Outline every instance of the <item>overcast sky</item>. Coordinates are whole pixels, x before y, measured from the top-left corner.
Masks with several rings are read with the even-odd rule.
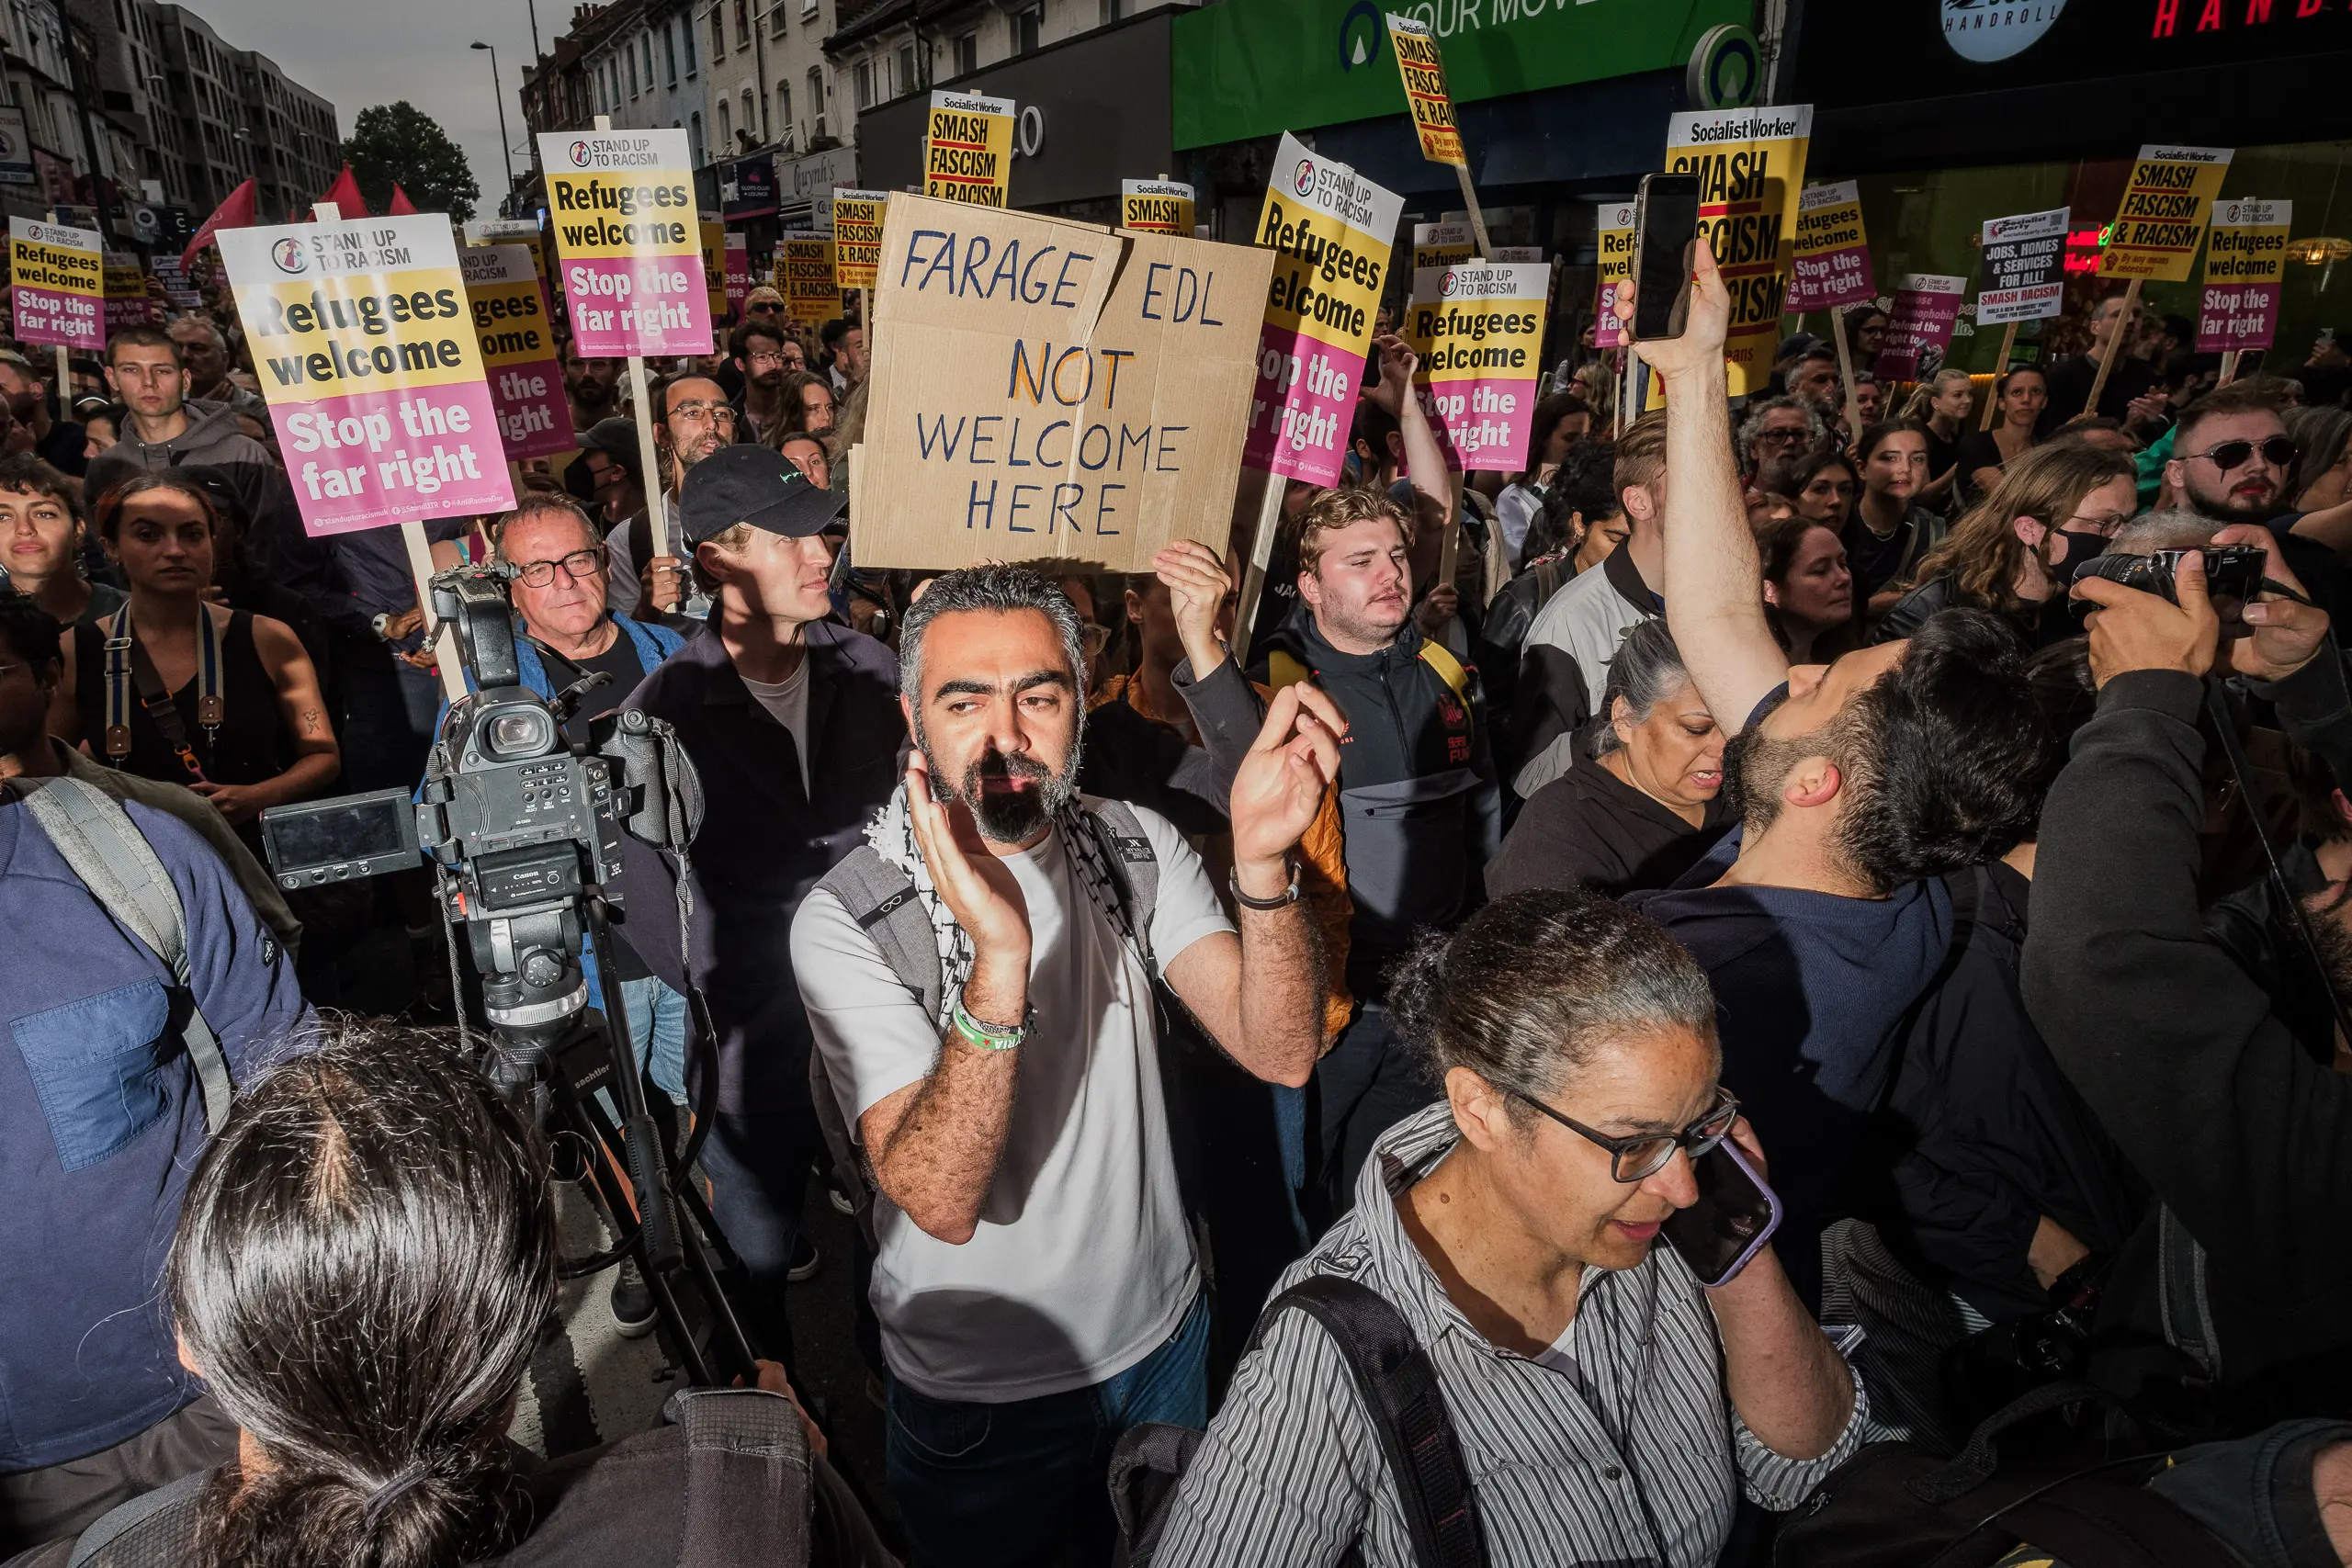
[[[360,109],[404,97],[437,122],[466,153],[483,194],[480,210],[489,214],[504,190],[496,102],[492,94],[489,55],[468,48],[476,39],[494,46],[516,169],[529,165],[517,94],[520,69],[533,58],[527,0],[192,0],[191,7],[235,47],[262,51],[296,81],[326,97],[335,107],[339,135],[348,136]],[[542,41],[549,44],[568,27],[572,0],[537,0]]]

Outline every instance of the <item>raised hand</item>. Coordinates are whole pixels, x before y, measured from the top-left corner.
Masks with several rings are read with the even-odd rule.
[[[974,944],[976,957],[1016,960],[1024,974],[1031,940],[1024,901],[1012,873],[989,852],[967,808],[959,804],[944,804],[933,799],[926,759],[919,749],[910,755],[905,775],[910,818],[924,863],[943,900]]]
[[[1678,337],[1634,344],[1634,352],[1667,378],[1705,373],[1719,378],[1723,376],[1723,355],[1730,321],[1730,299],[1706,238],[1699,235],[1691,243],[1690,253],[1694,286],[1683,333]],[[1634,321],[1636,281],[1630,277],[1620,281],[1615,313],[1621,321]]]
[[[1374,337],[1372,349],[1378,357],[1380,376],[1376,384],[1365,391],[1365,396],[1394,417],[1403,420],[1405,400],[1411,396],[1411,379],[1418,367],[1418,356],[1399,335],[1392,332]]]
[[[1172,614],[1195,681],[1222,663],[1226,652],[1219,636],[1219,623],[1230,603],[1233,586],[1224,562],[1210,547],[1194,540],[1179,539],[1156,554],[1152,565],[1158,579],[1170,589]]]
[[[1252,897],[1269,897],[1288,882],[1287,855],[1317,815],[1326,791],[1339,774],[1339,739],[1348,724],[1328,694],[1304,681],[1281,689],[1273,698],[1260,733],[1236,774],[1231,799],[1232,839],[1237,877]]]

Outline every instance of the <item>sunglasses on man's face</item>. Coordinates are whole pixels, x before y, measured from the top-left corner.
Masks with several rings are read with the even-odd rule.
[[[2282,435],[2268,438],[2259,443],[2245,440],[2225,441],[2192,457],[2211,462],[2218,469],[2225,472],[2244,466],[2256,451],[2269,466],[2283,469],[2289,468],[2296,458],[2298,448],[2291,439]]]

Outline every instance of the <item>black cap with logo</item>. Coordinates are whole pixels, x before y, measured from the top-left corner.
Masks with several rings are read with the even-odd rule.
[[[710,538],[741,523],[789,537],[806,537],[822,533],[840,520],[849,502],[845,494],[815,486],[783,455],[761,446],[741,444],[724,446],[687,470],[679,500],[683,533],[690,547]]]

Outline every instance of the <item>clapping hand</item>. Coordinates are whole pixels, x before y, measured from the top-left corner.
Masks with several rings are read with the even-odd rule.
[[[1234,589],[1224,563],[1211,547],[1195,540],[1179,539],[1156,554],[1151,564],[1158,578],[1170,590],[1171,609],[1181,639],[1196,681],[1218,666],[1226,656],[1218,630]]]
[[[967,807],[933,799],[927,759],[919,749],[910,756],[905,774],[908,808],[914,834],[925,865],[943,900],[974,944],[975,954],[1017,959],[1021,974],[1026,972],[1030,935],[1024,902],[1011,871],[989,852]]]
[[[1325,794],[1340,771],[1339,741],[1348,724],[1328,694],[1303,681],[1276,693],[1259,735],[1236,774],[1231,798],[1232,840],[1237,879],[1252,897],[1268,897],[1289,882],[1287,856],[1319,812]]]

